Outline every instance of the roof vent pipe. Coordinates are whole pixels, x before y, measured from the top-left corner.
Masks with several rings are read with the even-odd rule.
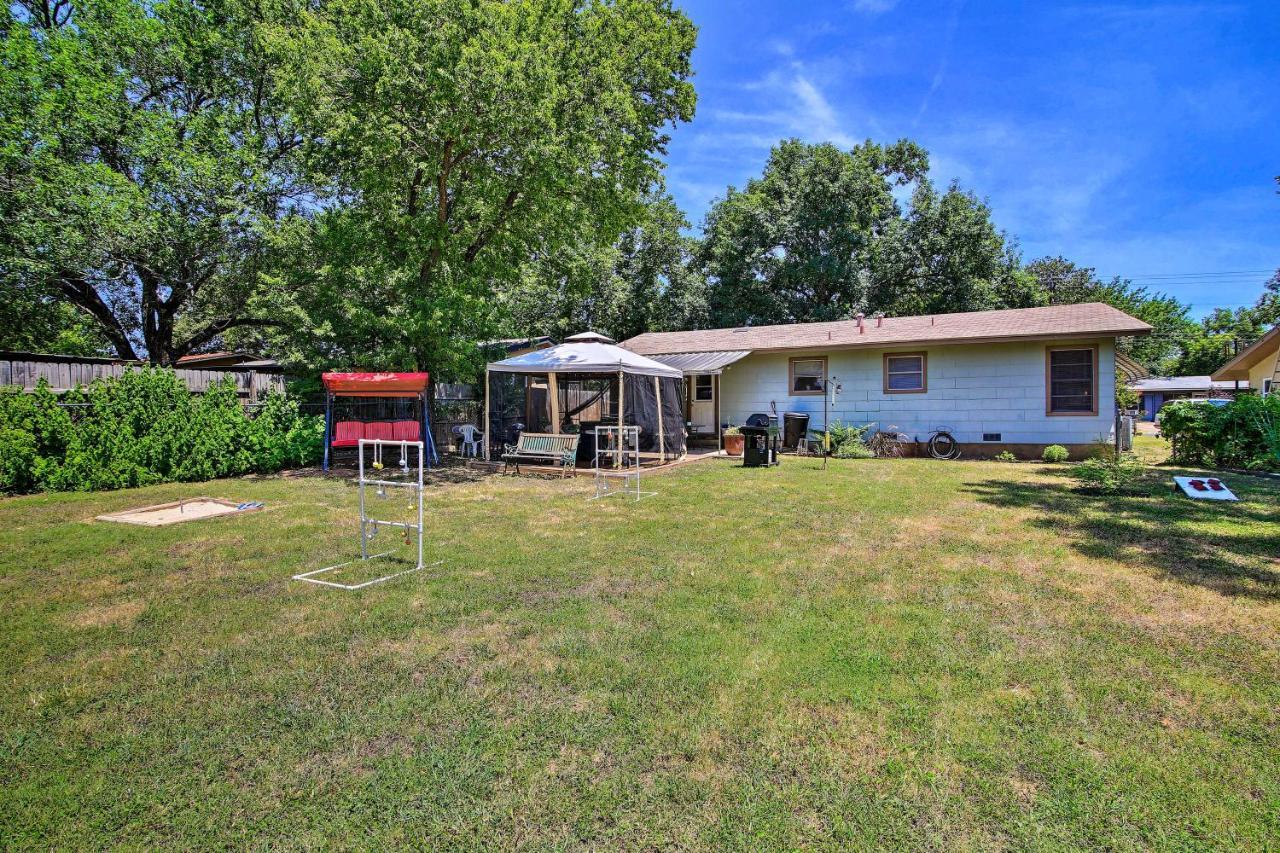
[[[879,328],[882,326],[884,317],[885,317],[884,312],[877,312],[873,315],[876,320],[876,327]]]
[[[859,334],[865,332],[864,325],[865,314],[859,311],[856,316],[857,325],[859,330]]]

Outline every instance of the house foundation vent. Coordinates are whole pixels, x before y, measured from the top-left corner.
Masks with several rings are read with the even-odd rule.
[[[983,442],[997,442],[1001,441],[1001,433],[983,433]]]

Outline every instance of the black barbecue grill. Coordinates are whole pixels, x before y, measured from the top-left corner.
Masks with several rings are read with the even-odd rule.
[[[745,425],[739,428],[744,439],[743,467],[766,467],[778,464],[779,430],[768,414],[757,413],[749,416]]]

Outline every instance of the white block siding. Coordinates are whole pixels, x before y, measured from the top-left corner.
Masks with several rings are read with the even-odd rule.
[[[770,402],[776,403],[777,412],[796,411],[811,414],[810,428],[822,428],[823,400],[821,396],[789,396],[788,373],[790,357],[826,355],[829,379],[833,377],[843,388],[831,410],[830,420],[859,425],[871,422],[925,439],[938,426],[949,427],[959,442],[981,442],[985,433],[1001,433],[1001,443],[1064,444],[1082,445],[1111,439],[1114,421],[1114,339],[980,344],[823,352],[819,351],[753,354],[727,368],[721,378],[721,421],[741,425],[752,412],[771,413]],[[1099,413],[1095,416],[1046,416],[1046,347],[1077,343],[1099,345]],[[883,394],[883,355],[887,352],[914,352],[927,351],[927,393]]]

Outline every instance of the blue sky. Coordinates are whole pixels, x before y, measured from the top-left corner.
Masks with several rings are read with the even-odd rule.
[[[1190,302],[1197,316],[1217,305],[1253,304],[1269,273],[1280,265],[1280,98],[1280,2],[1058,3],[912,2],[908,0],[848,0],[844,2],[734,3],[681,0],[679,4],[701,29],[693,63],[699,100],[696,119],[675,131],[669,150],[668,186],[696,227],[714,198],[760,173],[772,143],[789,136],[850,146],[866,138],[885,142],[908,136],[930,150],[932,178],[941,185],[954,179],[990,202],[996,223],[1020,242],[1026,260],[1057,253],[1109,275],[1124,275]]]

